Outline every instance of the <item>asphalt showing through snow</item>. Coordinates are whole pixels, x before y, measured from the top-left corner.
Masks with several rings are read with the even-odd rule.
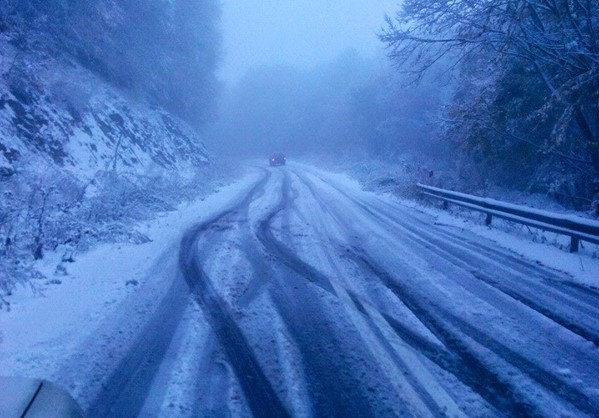
[[[293,166],[257,169],[262,175],[238,202],[208,221],[191,228],[182,238],[179,256],[180,275],[128,354],[120,359],[102,391],[88,411],[90,416],[135,416],[160,403],[147,398],[173,390],[166,382],[195,388],[176,410],[156,410],[155,416],[237,416],[274,417],[297,416],[599,416],[599,294],[592,289],[571,283],[566,275],[532,263],[485,240],[450,228],[435,226],[427,216],[355,188],[306,166]],[[193,381],[169,378],[175,372],[162,366],[164,358],[184,358],[172,340],[199,324],[182,318],[191,303],[196,305],[212,339],[192,341],[202,355],[185,367],[195,369]]]

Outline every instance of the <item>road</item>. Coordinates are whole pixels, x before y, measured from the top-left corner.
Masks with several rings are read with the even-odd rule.
[[[191,228],[183,237],[179,254],[180,274],[141,335],[137,347],[121,360],[101,393],[87,409],[90,416],[244,416],[267,417],[302,416],[336,417],[404,416],[599,416],[599,292],[572,283],[567,276],[526,260],[486,240],[460,230],[435,225],[430,217],[386,198],[360,191],[337,178],[305,166],[290,165],[276,168],[258,168],[258,180],[235,203],[210,220]]]

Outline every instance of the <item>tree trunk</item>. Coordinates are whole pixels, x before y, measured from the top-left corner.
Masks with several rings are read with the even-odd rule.
[[[598,134],[594,132],[588,120],[580,106],[577,106],[575,112],[575,119],[587,144],[588,149],[594,172],[595,180],[599,180],[599,138]]]

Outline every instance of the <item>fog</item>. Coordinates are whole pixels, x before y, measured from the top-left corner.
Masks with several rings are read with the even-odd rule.
[[[439,6],[415,0],[404,0],[402,7],[394,1],[267,1],[235,2],[229,0],[222,3],[223,60],[218,74],[222,88],[214,122],[204,130],[207,145],[218,156],[261,157],[279,150],[296,158],[307,156],[337,157],[342,154],[352,160],[381,159],[394,164],[407,160],[418,160],[415,166],[443,167],[461,188],[484,189],[493,182],[509,188],[542,191],[577,207],[587,207],[599,190],[599,146],[597,101],[596,52],[592,47],[595,34],[585,22],[599,21],[599,6],[577,10],[575,14],[553,10],[539,10],[536,17],[523,22],[487,1],[473,6],[460,0]],[[481,16],[494,15],[494,22],[510,21],[524,32],[516,34],[506,31],[504,26],[488,28]],[[586,27],[585,31],[564,29],[564,19],[570,19],[567,28]],[[538,32],[545,25],[552,30]]]
[[[428,154],[436,147],[430,145],[436,142],[433,124],[438,109],[439,93],[430,84],[409,88],[404,86],[382,59],[365,59],[354,50],[346,50],[330,61],[322,63],[310,69],[279,65],[262,66],[250,70],[222,96],[220,116],[216,124],[209,130],[210,148],[221,154],[248,157],[261,157],[277,150],[297,156],[334,156],[351,154],[357,158],[386,156],[413,151]]]
[[[385,54],[384,44],[378,38],[385,23],[385,14],[393,14],[396,8],[395,1],[356,1],[299,2],[270,0],[258,2],[224,2],[222,21],[224,48],[224,60],[220,72],[223,88],[216,122],[206,130],[209,148],[221,155],[261,157],[277,150],[294,155],[336,155],[350,153],[363,156],[378,156],[416,150],[426,152],[438,148],[429,144],[437,138],[429,135],[427,142],[419,133],[431,122],[438,108],[439,94],[428,85],[406,88],[391,66]]]
[[[381,51],[383,46],[376,36],[383,24],[385,14],[392,14],[396,9],[397,0],[311,0],[307,1],[291,0],[249,0],[245,1],[223,0],[222,24],[224,47],[224,60],[220,72],[221,78],[227,83],[233,83],[240,80],[249,69],[262,66],[285,65],[301,68],[310,68],[331,60],[344,50],[350,48],[354,49],[361,54],[368,56]]]

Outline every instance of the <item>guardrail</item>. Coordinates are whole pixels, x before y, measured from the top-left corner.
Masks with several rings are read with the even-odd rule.
[[[567,215],[563,215],[499,201],[447,190],[421,184],[416,184],[422,194],[443,200],[443,209],[447,209],[449,203],[486,213],[485,225],[491,225],[493,217],[497,217],[543,230],[565,235],[571,237],[570,252],[578,252],[581,239],[599,245],[599,222]]]

